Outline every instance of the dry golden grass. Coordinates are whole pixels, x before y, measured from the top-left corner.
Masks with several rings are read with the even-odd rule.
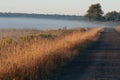
[[[40,30],[34,29],[0,29],[0,39],[4,37],[16,39],[17,38],[19,38],[19,36],[24,36],[30,34],[32,34],[36,32],[40,32]]]
[[[79,31],[81,30],[75,30],[72,32],[66,35],[57,37],[58,38],[52,39],[36,39],[36,38],[29,42],[25,42],[17,44],[13,44],[8,46],[0,51],[0,54],[3,56],[0,56],[0,80],[45,80],[49,78],[52,74],[52,71],[63,65],[74,58],[77,54],[78,56],[78,50],[81,50],[87,46],[91,43],[97,40],[100,34],[99,32],[103,29],[101,28],[93,28],[95,29],[91,29],[85,32]],[[5,54],[7,55],[4,55]]]
[[[120,32],[120,26],[116,26],[118,27],[115,27],[115,30],[119,32]]]
[[[50,34],[57,36],[64,35],[65,33],[69,33],[73,31],[73,29],[68,29],[70,30],[65,29],[64,31],[64,29],[56,30],[44,30],[30,29],[0,29],[0,41],[3,37],[7,38],[5,37],[10,38],[11,38],[15,40],[19,38],[20,37],[28,36],[29,35],[34,35],[32,34],[37,35],[41,35],[39,34],[43,35],[42,34],[44,35],[47,34],[45,35]],[[80,28],[80,30],[83,30],[85,28]]]

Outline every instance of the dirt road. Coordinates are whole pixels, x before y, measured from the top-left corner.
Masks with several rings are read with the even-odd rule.
[[[100,38],[93,46],[88,48],[84,51],[74,60],[66,66],[63,69],[61,75],[57,75],[53,77],[55,78],[51,80],[120,80],[120,33],[117,32],[113,29],[105,29],[105,30],[102,34]]]

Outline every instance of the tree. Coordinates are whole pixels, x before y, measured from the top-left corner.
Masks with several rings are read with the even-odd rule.
[[[103,19],[103,15],[102,17],[103,13],[103,12],[101,8],[101,6],[98,2],[98,4],[92,4],[89,8],[86,15],[84,16],[90,20],[98,20],[98,21]]]
[[[115,11],[111,11],[113,12],[109,12],[105,15],[105,19],[108,21],[119,21],[120,19],[120,13],[119,13]]]

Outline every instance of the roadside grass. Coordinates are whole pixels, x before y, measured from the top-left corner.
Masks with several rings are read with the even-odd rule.
[[[26,37],[21,36],[23,37],[18,38],[17,42],[14,40],[10,38],[4,38],[2,44],[4,41],[4,45],[0,45],[0,80],[48,80],[51,75],[53,75],[53,71],[60,67],[65,65],[67,62],[71,61],[74,57],[78,55],[79,53],[78,51],[83,49],[89,45],[89,44],[94,42],[99,38],[100,34],[100,31],[104,28],[92,28],[92,29],[85,30],[87,29],[81,30],[82,29],[66,30],[51,30],[46,32],[46,34],[44,30],[44,32],[39,32],[25,36]]]

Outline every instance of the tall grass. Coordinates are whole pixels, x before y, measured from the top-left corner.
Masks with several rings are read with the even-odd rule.
[[[2,56],[0,58],[0,80],[47,80],[51,76],[53,71],[67,63],[67,62],[71,60],[76,56],[78,55],[78,50],[82,50],[83,49],[91,43],[97,40],[100,34],[100,31],[103,29],[101,28],[95,28],[82,33],[80,30],[76,30],[64,36],[53,39],[35,39],[29,42],[25,42],[22,44],[11,45],[5,49],[0,52],[1,54],[8,53],[8,55]]]

